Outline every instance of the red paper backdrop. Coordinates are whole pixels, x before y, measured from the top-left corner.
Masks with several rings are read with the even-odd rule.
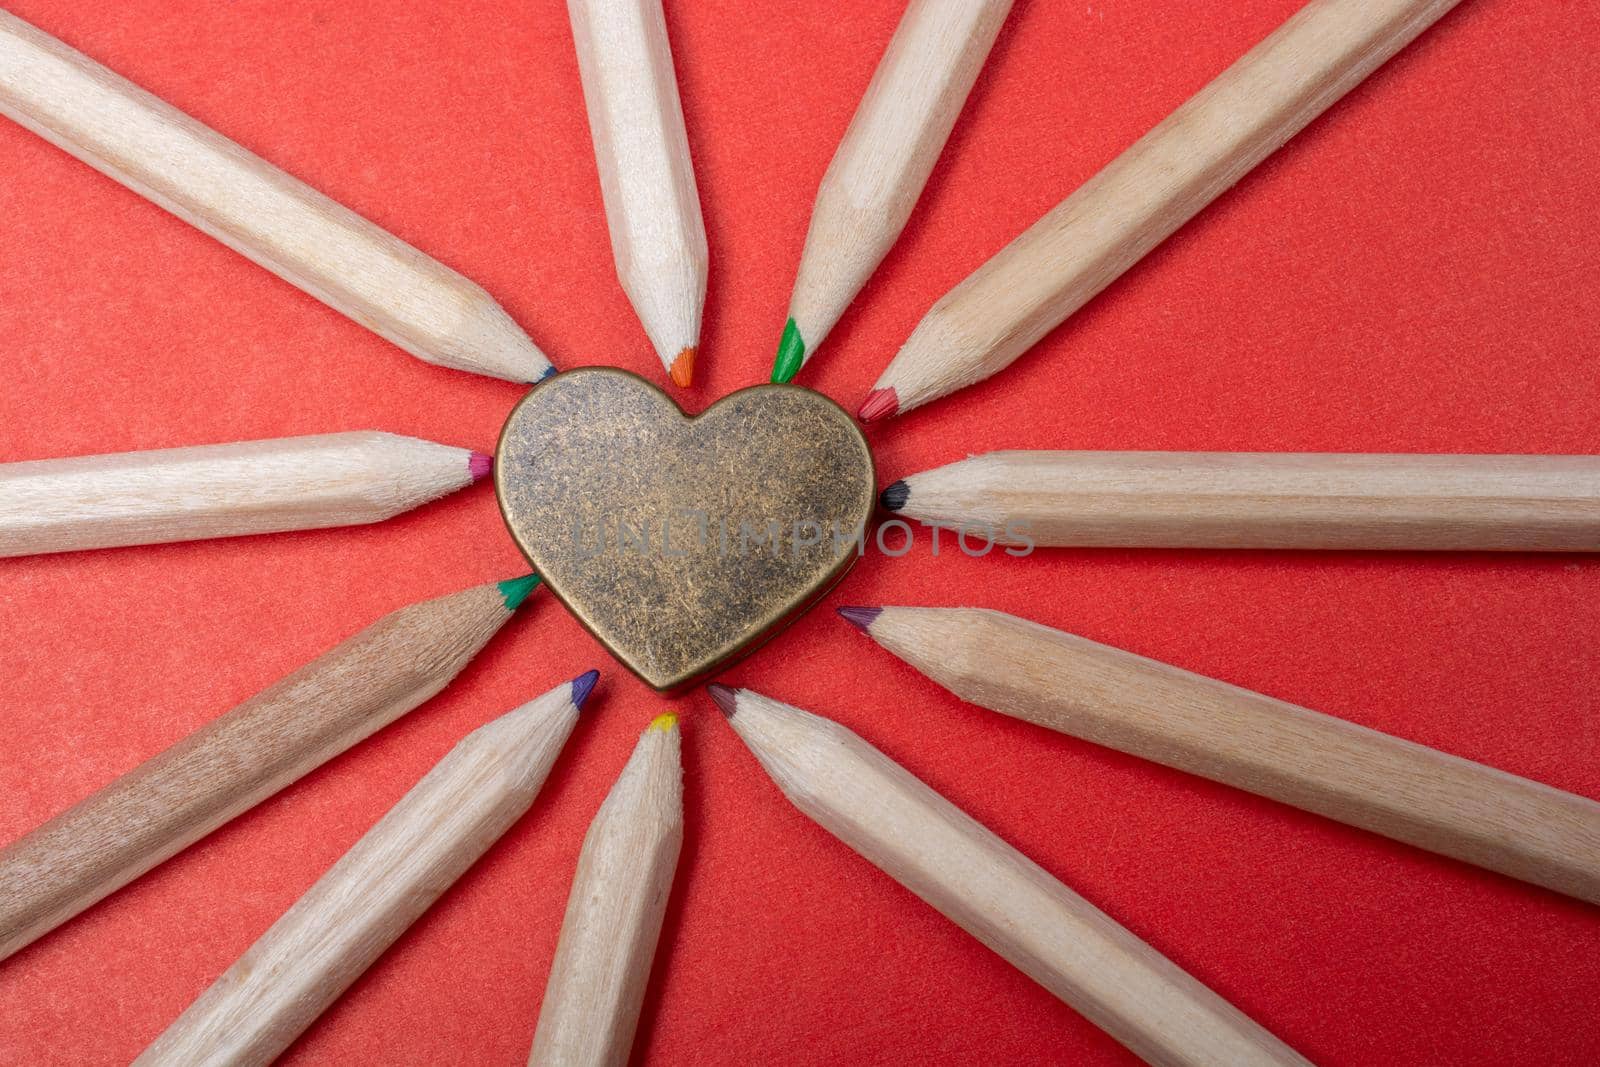
[[[1470,0],[1005,375],[871,432],[884,479],[997,447],[1589,452],[1599,450],[1594,295],[1600,231],[1600,37],[1573,5]],[[818,609],[727,677],[846,722],[1316,1062],[1589,1065],[1599,1060],[1600,910],[958,703]],[[527,1050],[581,835],[642,727],[665,703],[616,665],[546,596],[439,698],[0,966],[0,1063],[120,1063],[138,1053],[468,729],[592,665],[602,686],[534,810],[294,1046],[290,1062],[520,1063]],[[563,3],[8,0],[8,7],[483,283],[563,366],[604,362],[663,377],[614,275]],[[867,558],[827,603],[976,604],[1009,610],[1592,796],[1600,796],[1600,563],[1584,557],[1049,551],[1025,560],[930,557],[925,546],[903,559]],[[520,389],[419,363],[13,124],[0,122],[0,459],[13,460],[372,427],[486,449]],[[635,1052],[652,1063],[1126,1062],[1120,1047],[790,808],[699,692],[683,698],[688,835]],[[390,609],[521,568],[483,486],[381,526],[0,561],[0,842],[23,833]],[[903,239],[802,379],[852,408],[931,302],[1294,11],[1299,0],[1177,6],[1160,0],[1021,1]],[[816,185],[904,5],[897,0],[760,4],[699,0],[667,12],[713,256],[702,360],[689,408],[767,376]]]

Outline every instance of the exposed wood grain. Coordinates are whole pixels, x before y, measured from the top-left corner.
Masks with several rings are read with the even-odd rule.
[[[682,842],[683,832],[680,738],[674,715],[663,715],[647,728],[585,835],[528,1062],[533,1067],[546,1064],[619,1066],[627,1064]]]
[[[942,298],[927,313],[876,384],[875,390],[892,390],[901,413],[1000,372],[1452,8],[1459,0],[1312,0],[1281,27]]]
[[[989,453],[908,477],[900,491],[886,491],[885,497],[905,495],[898,513],[930,524],[991,534],[1001,543],[1070,546],[1403,550],[1600,551],[1600,456],[1318,454],[1010,451]]]
[[[393,611],[316,659],[0,851],[0,960],[6,957],[438,693],[453,679],[512,615],[500,586],[490,583]]]
[[[1279,801],[1594,903],[1600,903],[1600,803],[1339,719],[999,612],[975,609],[889,607],[872,619],[868,633],[883,646],[963,699],[1040,725]]]
[[[1220,997],[869,744],[840,724],[742,689],[732,700],[731,724],[784,793],[804,813],[1151,1064],[1198,1065],[1305,1064],[1304,1059]]]
[[[707,282],[708,256],[707,243],[661,0],[567,0],[616,267],[621,282],[663,364],[679,386],[690,385]]]
[[[552,369],[548,360],[487,292],[461,275],[97,63],[7,12],[0,11],[0,112],[417,357],[432,363],[521,382],[537,381]]]
[[[0,557],[274,532],[377,522],[455,491],[475,480],[473,452],[406,436],[370,431],[0,464]]]
[[[467,735],[134,1062],[144,1065],[266,1065],[278,1056],[530,807],[577,719],[572,683],[564,684]]]
[[[809,360],[899,237],[950,134],[954,124],[1012,6],[1012,0],[911,0],[823,177],[813,209],[788,313],[804,344],[802,362]]]

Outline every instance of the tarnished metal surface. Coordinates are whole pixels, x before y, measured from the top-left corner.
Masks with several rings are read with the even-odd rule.
[[[874,474],[870,450],[851,418],[825,397],[798,387],[764,385],[733,393],[691,420],[649,382],[625,371],[598,368],[569,371],[538,385],[510,414],[497,449],[495,479],[501,510],[516,542],[553,591],[612,654],[658,691],[676,688],[713,671],[775,631],[842,577],[858,556],[858,539],[874,507]]]

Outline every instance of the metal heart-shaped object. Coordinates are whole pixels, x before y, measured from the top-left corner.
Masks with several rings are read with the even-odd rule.
[[[514,539],[551,589],[615,657],[656,690],[675,689],[709,673],[770,635],[829,589],[858,557],[875,498],[871,451],[851,417],[817,392],[790,386],[763,385],[735,392],[691,419],[651,383],[626,371],[596,368],[566,372],[541,383],[513,410],[500,436],[494,477],[501,510]]]

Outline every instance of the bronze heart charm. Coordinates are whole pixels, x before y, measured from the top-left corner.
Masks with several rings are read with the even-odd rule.
[[[870,450],[852,419],[829,399],[804,388],[764,385],[736,392],[690,419],[662,392],[631,372],[596,368],[566,372],[541,383],[512,411],[499,441],[494,478],[501,509],[513,537],[554,593],[617,658],[657,691],[677,688],[709,673],[769,636],[831,587],[858,558],[874,500],[874,471]]]

